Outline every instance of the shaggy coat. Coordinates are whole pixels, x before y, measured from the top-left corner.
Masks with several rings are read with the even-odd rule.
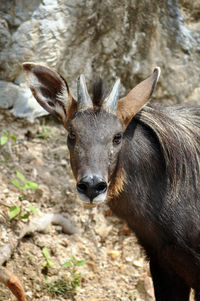
[[[200,301],[200,135],[200,106],[175,106],[171,107],[147,104],[153,92],[160,73],[159,68],[155,69],[152,75],[134,88],[125,97],[118,100],[119,80],[115,84],[110,94],[105,98],[101,80],[94,88],[94,95],[91,101],[86,88],[84,75],[81,75],[78,81],[78,101],[73,98],[66,83],[59,74],[47,67],[31,63],[25,63],[24,68],[30,88],[38,102],[49,112],[59,117],[68,131],[68,144],[72,169],[77,182],[77,188],[80,198],[87,204],[97,204],[106,199],[110,207],[116,215],[125,220],[136,235],[139,242],[143,247],[150,262],[150,267],[157,301],[188,301],[191,287],[195,290],[196,301]]]

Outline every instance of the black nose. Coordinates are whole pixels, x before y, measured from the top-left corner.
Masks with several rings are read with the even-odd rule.
[[[106,192],[107,188],[107,184],[105,180],[100,177],[96,176],[85,176],[78,182],[77,187],[78,192],[79,192],[86,195],[91,201],[97,196],[102,193]]]

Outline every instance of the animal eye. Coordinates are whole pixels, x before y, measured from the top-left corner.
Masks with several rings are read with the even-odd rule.
[[[119,133],[115,135],[113,139],[113,144],[117,145],[121,143],[122,134],[120,133]]]
[[[71,130],[70,129],[68,136],[69,139],[71,140],[75,140],[76,136],[74,132]]]

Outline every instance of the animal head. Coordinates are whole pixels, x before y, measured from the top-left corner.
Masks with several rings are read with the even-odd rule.
[[[103,93],[94,93],[93,99],[90,98],[87,89],[84,75],[79,76],[77,84],[77,100],[74,99],[65,80],[58,73],[51,69],[42,65],[27,62],[22,65],[25,73],[28,84],[35,98],[43,108],[60,119],[68,132],[68,146],[70,153],[70,159],[71,165],[77,184],[77,188],[80,199],[89,204],[96,204],[105,200],[109,186],[118,164],[119,155],[120,151],[123,146],[123,135],[128,125],[134,116],[150,99],[156,85],[160,72],[159,67],[155,68],[153,74],[134,88],[124,97],[119,99],[120,80],[118,78],[108,97],[103,97]]]

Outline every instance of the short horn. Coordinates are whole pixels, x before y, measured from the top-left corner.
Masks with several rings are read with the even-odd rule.
[[[108,97],[104,100],[102,108],[108,112],[114,114],[116,114],[118,100],[120,84],[120,79],[116,79],[118,80],[116,81],[112,90]]]
[[[85,77],[82,73],[78,79],[77,86],[78,104],[78,111],[83,111],[87,109],[87,108],[91,108],[93,106],[92,101],[88,93],[85,80]]]

